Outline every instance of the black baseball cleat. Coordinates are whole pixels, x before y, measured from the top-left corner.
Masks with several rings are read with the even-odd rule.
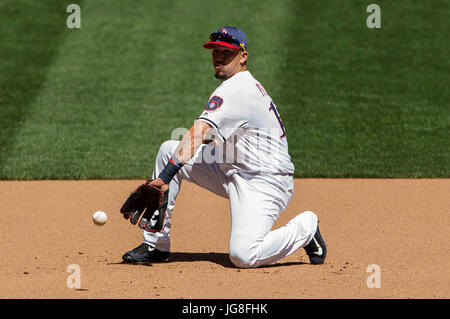
[[[306,252],[309,257],[311,265],[312,264],[323,264],[325,260],[327,253],[327,247],[320,233],[319,226],[317,226],[317,229],[315,234],[313,238],[308,245],[307,244],[304,248]]]
[[[150,245],[142,242],[142,244],[130,251],[129,251],[122,256],[123,261],[126,263],[144,263],[159,262],[163,262],[167,260],[171,252],[164,252],[154,248],[152,250]]]

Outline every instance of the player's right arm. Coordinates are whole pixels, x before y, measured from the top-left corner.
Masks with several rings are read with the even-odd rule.
[[[196,121],[194,124],[183,137],[173,154],[169,162],[161,172],[157,179],[153,180],[150,185],[158,188],[162,191],[168,190],[168,185],[172,179],[185,163],[187,163],[193,156],[202,144],[207,144],[213,141],[211,133],[212,126],[208,123],[204,121]]]
[[[188,131],[183,137],[181,141],[178,146],[174,152],[173,156],[183,165],[191,159],[199,147],[203,144],[207,144],[211,142],[210,131],[213,128],[210,124],[204,121],[196,121],[195,123]]]
[[[170,160],[157,179],[148,181],[140,186],[134,191],[130,195],[120,210],[123,215],[126,219],[130,219],[131,224],[136,224],[139,220],[139,226],[147,231],[160,231],[164,220],[164,212],[167,206],[169,182],[187,161],[191,159],[201,144],[210,143],[213,139],[209,132],[212,126],[204,121],[196,121],[194,124],[183,137]],[[154,213],[157,209],[158,214]]]

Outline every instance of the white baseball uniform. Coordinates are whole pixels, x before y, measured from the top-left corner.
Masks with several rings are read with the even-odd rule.
[[[202,145],[190,161],[186,163],[169,184],[169,198],[163,230],[157,233],[144,232],[144,241],[162,251],[170,251],[170,219],[183,178],[222,197],[228,198],[230,202],[232,225],[229,252],[231,261],[238,267],[254,267],[274,262],[307,245],[313,239],[318,223],[317,217],[312,211],[306,211],[296,216],[281,228],[272,231],[272,226],[280,214],[286,207],[294,191],[293,175],[294,167],[289,156],[286,133],[275,105],[270,97],[259,82],[255,80],[249,71],[241,71],[225,81],[213,92],[204,111],[197,120],[209,123],[215,130],[217,144],[213,143]],[[157,177],[172,156],[179,142],[172,140],[163,143],[158,153],[152,178]]]

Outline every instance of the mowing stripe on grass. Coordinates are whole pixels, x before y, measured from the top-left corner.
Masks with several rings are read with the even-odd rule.
[[[402,1],[377,1],[381,8],[382,29],[368,29],[366,23],[368,2],[349,1],[306,1],[296,2],[292,9],[297,17],[297,23],[292,23],[289,37],[292,43],[285,66],[280,73],[285,75],[282,85],[284,92],[280,97],[280,109],[283,115],[292,156],[298,177],[450,177],[450,153],[449,52],[447,31],[449,27],[450,12],[445,1],[420,2]]]
[[[66,16],[64,1],[31,1],[3,0],[0,7],[0,124],[0,178],[6,177],[3,168],[13,146],[16,137],[24,122],[31,111],[31,105],[41,88],[48,69],[57,54],[58,47],[62,39]]]
[[[229,24],[238,26],[245,30],[250,40],[250,51],[253,55],[249,63],[257,78],[264,82],[266,78],[274,84],[273,73],[283,60],[275,50],[283,46],[275,35],[284,33],[283,17],[287,7],[283,4],[273,8],[268,2],[250,1],[243,7],[236,1],[229,1],[225,7],[221,3],[206,1],[194,1],[187,6],[185,1],[134,1],[133,3],[118,1],[90,1],[82,5],[82,25],[80,30],[64,30],[65,41],[51,66],[42,89],[34,101],[32,113],[24,124],[4,168],[4,178],[29,179],[142,178],[150,176],[158,147],[165,140],[170,139],[172,130],[178,127],[188,128],[202,111],[212,91],[219,83],[213,76],[210,51],[202,48],[202,43],[208,40],[209,34],[222,25]],[[266,32],[271,33],[271,42],[267,41]]]
[[[287,130],[291,156],[296,167],[296,177],[449,177],[450,173],[449,49],[445,31],[449,29],[450,13],[444,2],[377,1],[382,10],[382,29],[371,30],[366,27],[366,4],[358,1],[248,1],[244,3],[234,0],[226,3],[209,1],[144,1],[96,0],[82,3],[82,27],[78,31],[65,28],[65,5],[48,2],[38,5],[45,13],[11,13],[1,6],[1,18],[12,16],[11,25],[21,25],[16,35],[7,27],[3,33],[11,43],[1,44],[10,59],[2,58],[1,89],[1,178],[13,179],[74,178],[144,178],[150,175],[158,147],[176,127],[188,128],[200,113],[218,82],[213,76],[209,52],[200,46],[218,26],[229,24],[241,27],[249,38],[249,69],[264,85],[277,104]],[[37,20],[28,18],[44,14],[46,20]],[[28,8],[25,1],[18,1],[20,6]],[[65,40],[61,47],[55,39]],[[30,25],[36,28],[36,32],[28,30]]]

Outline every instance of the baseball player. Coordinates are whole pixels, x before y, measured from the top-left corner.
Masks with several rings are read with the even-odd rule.
[[[272,226],[287,205],[294,192],[293,174],[294,168],[288,150],[287,135],[276,106],[264,88],[252,75],[246,66],[248,57],[246,33],[235,27],[225,26],[212,33],[209,41],[202,46],[211,50],[215,77],[222,82],[212,94],[204,110],[180,141],[170,140],[162,144],[157,155],[152,178],[135,190],[120,211],[135,225],[141,216],[139,226],[144,229],[144,239],[142,244],[122,256],[125,263],[160,262],[167,260],[170,253],[170,233],[172,212],[183,180],[193,183],[229,200],[231,211],[231,233],[229,247],[229,256],[234,265],[241,268],[256,267],[275,262],[303,247],[312,264],[323,264],[327,253],[327,248],[318,227],[318,217],[311,211],[304,211],[280,228],[272,230]]]

